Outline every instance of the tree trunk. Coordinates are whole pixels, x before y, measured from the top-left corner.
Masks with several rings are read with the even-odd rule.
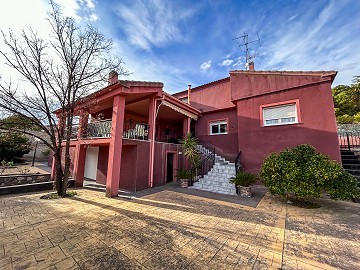
[[[61,149],[57,149],[56,153],[54,154],[55,162],[55,175],[54,179],[55,189],[56,189],[59,196],[62,196],[63,184],[63,172],[61,164]]]

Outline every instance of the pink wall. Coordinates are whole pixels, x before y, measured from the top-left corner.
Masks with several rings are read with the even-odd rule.
[[[123,139],[123,148],[121,166],[121,173],[119,185],[120,189],[129,190],[135,190],[135,183],[136,185],[136,190],[140,190],[148,188],[148,181],[149,151],[150,143],[146,141],[131,140]]]
[[[236,109],[229,109],[227,110],[217,111],[209,113],[204,114],[200,117],[196,123],[195,131],[195,135],[199,138],[200,142],[208,143],[212,145],[216,148],[216,152],[226,158],[230,161],[234,161],[238,153],[238,124],[237,113]],[[214,135],[209,135],[210,121],[216,121],[218,120],[227,120],[228,124],[228,134]]]
[[[119,188],[125,190],[134,191],[136,186],[136,190],[141,190],[147,188],[148,175],[149,157],[149,142],[143,141],[131,140],[123,139],[123,145],[122,150],[121,169],[119,183]],[[100,146],[99,149],[98,164],[96,182],[102,184],[106,184],[109,150],[109,146]]]
[[[180,145],[156,142],[155,144],[155,148],[154,179],[154,186],[158,186],[166,184],[166,159],[167,151],[173,151],[177,153],[179,153],[180,149]],[[183,164],[184,164],[183,159],[183,155],[175,154],[174,161],[175,159],[178,163],[173,165],[178,168],[182,168]]]
[[[231,92],[231,100],[236,100],[255,96],[283,90],[295,87],[302,87],[303,85],[316,83],[330,78],[331,77],[326,78],[323,73],[317,72],[306,72],[308,73],[300,72],[276,72],[256,71],[252,72],[248,71],[234,71],[230,72]]]
[[[230,79],[225,77],[224,79],[207,84],[202,86],[196,87],[191,90],[190,105],[202,112],[207,112],[231,107],[233,108],[236,106],[231,102],[231,98]],[[172,95],[178,98],[187,97],[187,92],[186,91],[180,93]]]
[[[305,143],[313,145],[318,151],[330,156],[330,158],[340,162],[340,156],[335,118],[331,89],[331,81],[318,84],[314,84],[310,86],[297,88],[290,91],[283,91],[246,99],[237,100],[238,130],[238,145],[242,153],[241,159],[245,170],[255,172],[259,170],[264,159],[272,152],[278,152],[287,147],[291,147]],[[260,106],[262,105],[286,101],[299,99],[301,121],[302,123],[290,125],[262,127],[260,120]],[[232,85],[245,85],[244,89],[250,89],[246,85],[243,80],[236,83],[238,78],[232,79]],[[240,87],[236,87],[233,96],[241,96],[242,90]],[[252,79],[248,79],[254,84],[252,89],[259,89],[263,91],[261,87],[262,81],[259,82],[260,86],[257,88],[257,84]],[[286,86],[283,82],[283,87],[290,87],[295,79],[291,78]],[[269,88],[273,90],[272,83],[277,83],[271,79]],[[283,77],[281,80],[287,81]]]
[[[99,148],[98,165],[96,178],[96,182],[102,184],[106,184],[107,170],[108,165],[108,161],[109,147],[107,146],[100,146]]]

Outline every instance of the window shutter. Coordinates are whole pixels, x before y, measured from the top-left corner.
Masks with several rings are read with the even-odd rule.
[[[296,117],[296,108],[295,104],[291,104],[291,105],[282,106],[269,108],[264,108],[263,111],[263,116],[264,120],[278,119],[285,118]]]

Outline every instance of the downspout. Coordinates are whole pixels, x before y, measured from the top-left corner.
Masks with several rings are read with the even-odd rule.
[[[150,168],[149,183],[149,187],[152,188],[153,186],[153,181],[154,165],[155,143],[156,125],[156,120],[161,104],[162,106],[162,101],[164,100],[164,96],[160,97],[162,98],[156,98],[154,99],[155,105],[154,109],[153,120],[154,126],[152,132],[152,139],[150,142]],[[160,101],[161,99],[161,102],[158,107],[157,109],[156,107],[157,101]]]

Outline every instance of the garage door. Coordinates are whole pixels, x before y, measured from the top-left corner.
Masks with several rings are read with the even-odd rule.
[[[96,180],[97,168],[98,163],[98,159],[99,147],[89,147],[91,148],[87,148],[86,153],[85,168],[84,177],[87,178],[91,179]]]

